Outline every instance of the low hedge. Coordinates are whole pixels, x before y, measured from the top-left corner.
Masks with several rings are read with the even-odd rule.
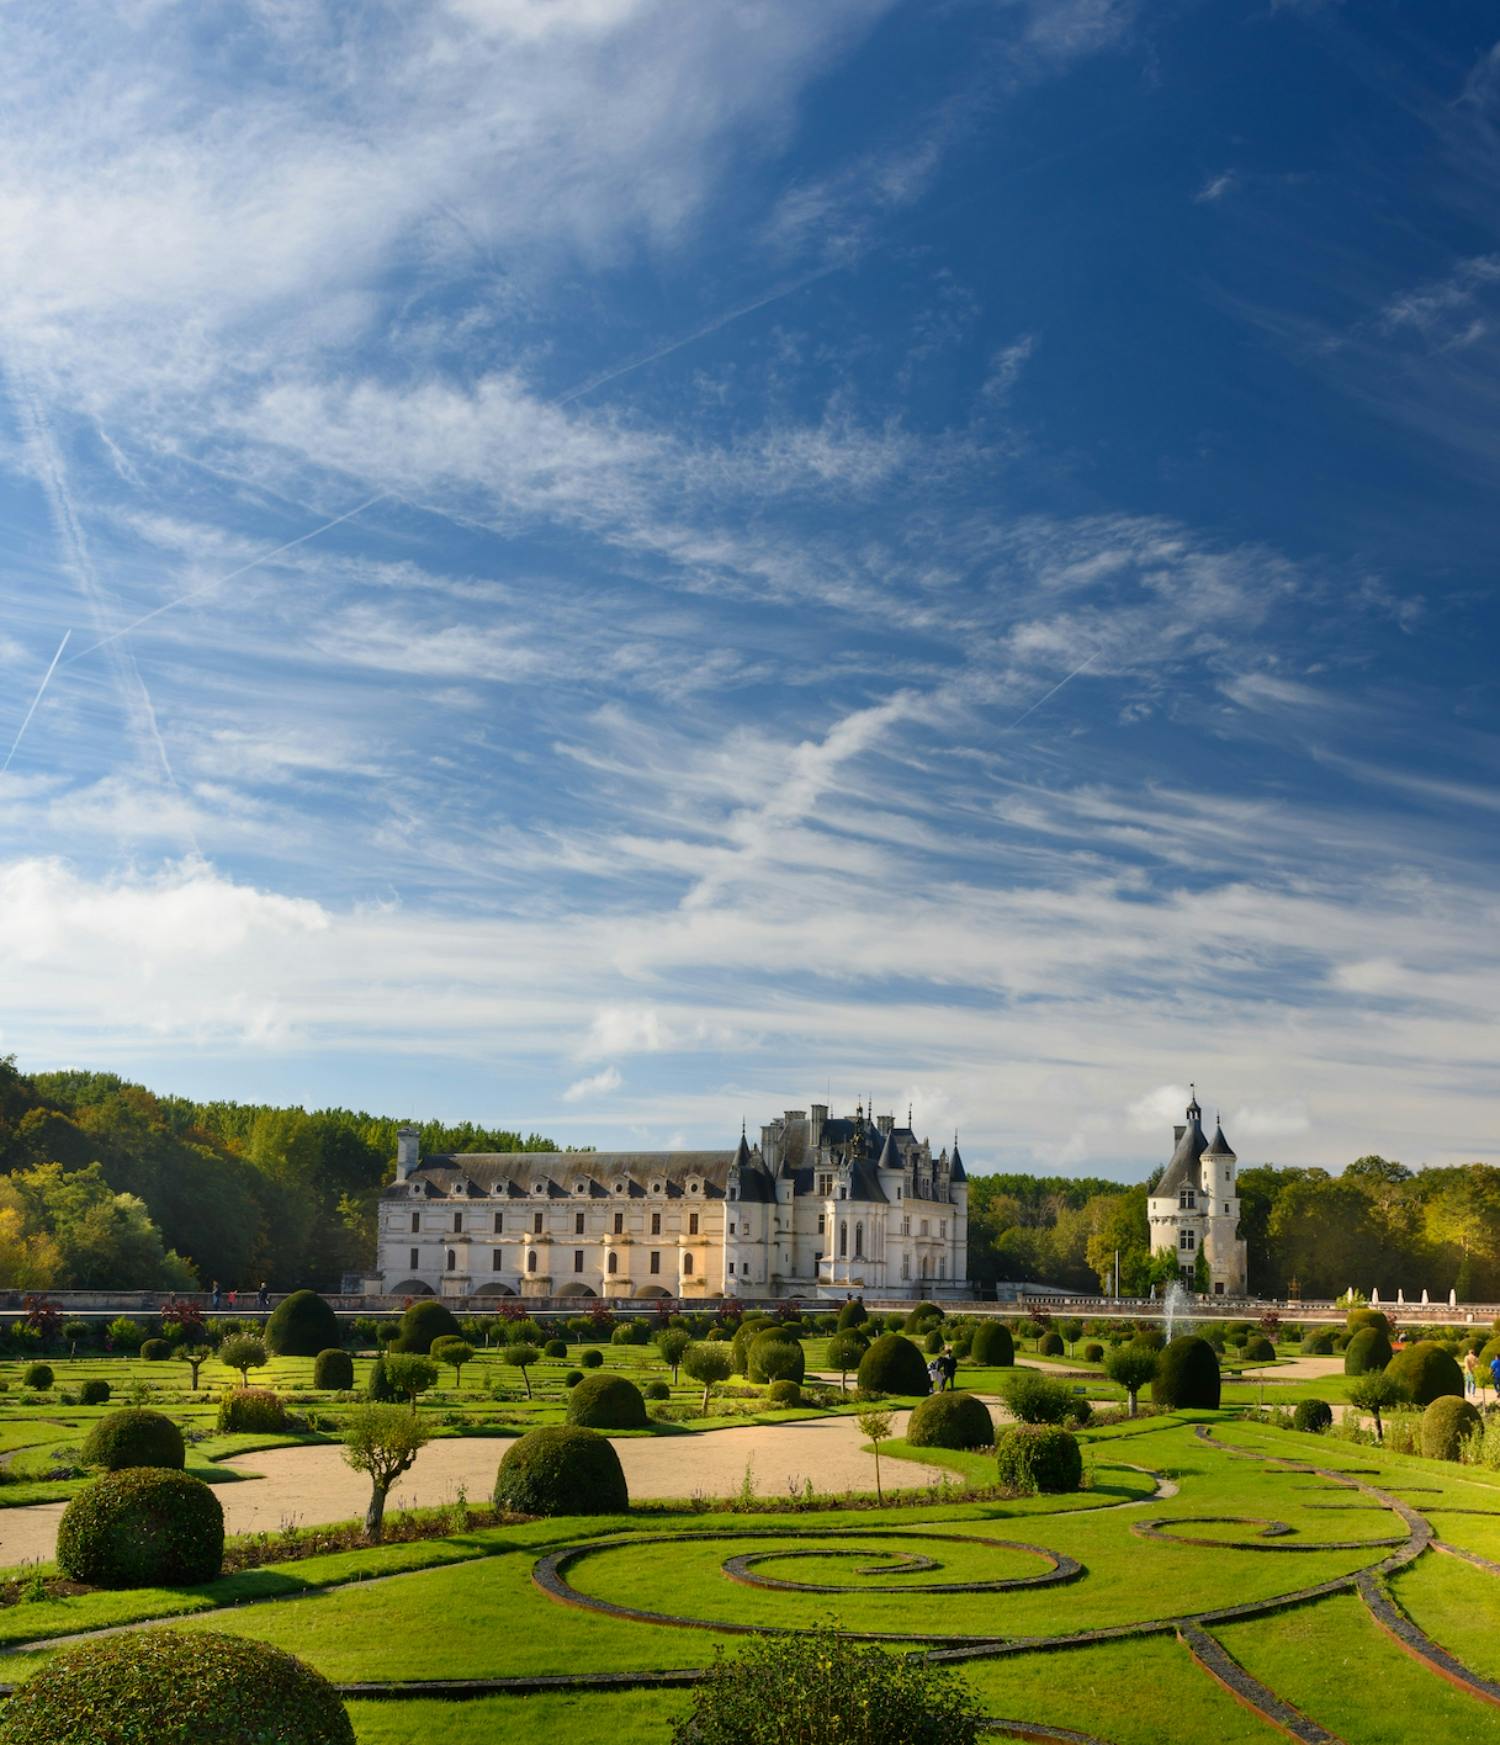
[[[339,1346],[342,1342],[341,1328],[333,1309],[318,1293],[308,1289],[291,1292],[273,1311],[266,1325],[264,1337],[268,1350],[277,1355],[315,1357],[328,1348]]]
[[[1421,1422],[1421,1452],[1428,1458],[1456,1461],[1460,1458],[1463,1442],[1472,1432],[1482,1427],[1483,1419],[1477,1408],[1464,1398],[1444,1395],[1434,1399],[1424,1410]]]
[[[599,1374],[588,1377],[572,1389],[566,1408],[567,1423],[594,1429],[619,1430],[646,1428],[649,1422],[640,1390],[626,1377],[615,1374]]]
[[[1022,1494],[1074,1492],[1081,1487],[1083,1471],[1081,1452],[1076,1437],[1068,1430],[1049,1424],[1019,1424],[1000,1427],[994,1434],[999,1483]]]
[[[1327,1402],[1314,1398],[1307,1398],[1298,1402],[1293,1412],[1293,1428],[1299,1431],[1318,1434],[1325,1432],[1333,1422],[1333,1411]]]
[[[922,1353],[912,1341],[897,1333],[887,1333],[876,1339],[861,1358],[857,1374],[858,1386],[863,1392],[925,1397],[930,1384]]]
[[[354,1384],[354,1369],[352,1355],[340,1348],[328,1348],[317,1352],[314,1363],[313,1380],[315,1388],[332,1391],[343,1391],[352,1389]]]
[[[355,1733],[342,1701],[326,1679],[288,1653],[251,1638],[206,1631],[151,1630],[98,1638],[64,1651],[23,1683],[4,1706],[0,1733],[7,1745],[98,1745],[102,1741],[148,1741],[154,1745],[355,1745]]]
[[[218,1576],[222,1562],[224,1532],[222,1507],[209,1486],[183,1472],[157,1467],[136,1467],[112,1472],[94,1481],[70,1501],[59,1524],[56,1557],[60,1571],[71,1579],[102,1588],[169,1587],[201,1584]]]
[[[1413,1404],[1424,1407],[1444,1396],[1463,1397],[1463,1377],[1458,1364],[1450,1352],[1434,1342],[1423,1341],[1407,1347],[1395,1354],[1385,1371],[1404,1398]]]
[[[81,1461],[86,1466],[101,1467],[110,1472],[133,1468],[165,1468],[181,1470],[185,1465],[185,1444],[181,1431],[173,1421],[158,1412],[142,1408],[128,1408],[113,1412],[94,1424],[82,1446]]]
[[[619,1457],[607,1439],[590,1428],[560,1424],[531,1430],[514,1442],[501,1461],[493,1494],[497,1507],[537,1516],[620,1514],[629,1509],[628,1488]]]
[[[976,1365],[984,1367],[1011,1367],[1014,1363],[1014,1342],[1010,1329],[997,1319],[985,1319],[979,1323],[972,1337],[971,1358]]]
[[[912,1412],[906,1429],[905,1440],[913,1446],[967,1449],[990,1447],[995,1441],[995,1428],[988,1409],[974,1394],[960,1391],[946,1391],[933,1394],[922,1400]]]
[[[284,1404],[277,1394],[269,1390],[240,1388],[229,1391],[221,1396],[217,1421],[218,1433],[278,1434],[287,1430],[287,1417]]]

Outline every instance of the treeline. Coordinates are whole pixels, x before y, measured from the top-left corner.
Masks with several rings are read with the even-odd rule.
[[[160,1096],[109,1073],[19,1073],[13,1059],[0,1058],[0,1286],[189,1289],[218,1280],[226,1287],[251,1288],[264,1281],[279,1291],[311,1282],[336,1289],[342,1273],[371,1268],[375,1255],[375,1214],[380,1191],[393,1177],[398,1118],[338,1108],[317,1110]],[[556,1150],[545,1136],[428,1121],[421,1126],[423,1152]]]
[[[1393,1300],[1398,1288],[1414,1294],[1425,1288],[1436,1302],[1453,1290],[1460,1302],[1500,1300],[1500,1168],[1478,1163],[1417,1171],[1378,1156],[1365,1156],[1336,1173],[1320,1167],[1248,1167],[1240,1170],[1241,1232],[1246,1241],[1250,1293],[1270,1297],[1334,1298],[1352,1287]],[[1015,1174],[970,1178],[969,1277],[979,1284],[1032,1282],[1084,1290],[1108,1289],[1118,1250],[1121,1292],[1134,1297],[1176,1277],[1176,1256],[1150,1256],[1146,1201],[1159,1171],[1147,1181],[1127,1188],[1096,1178],[1039,1177]]]

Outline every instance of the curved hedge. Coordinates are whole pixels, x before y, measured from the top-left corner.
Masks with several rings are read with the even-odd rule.
[[[1477,1408],[1464,1398],[1444,1395],[1433,1400],[1424,1410],[1421,1422],[1421,1452],[1425,1457],[1453,1461],[1459,1460],[1464,1440],[1474,1431],[1482,1427],[1483,1419]]]
[[[1082,1480],[1082,1458],[1077,1440],[1070,1431],[1048,1424],[1019,1424],[1000,1427],[996,1432],[995,1443],[999,1483],[1022,1494],[1071,1492],[1079,1490]]]
[[[185,1465],[185,1442],[179,1427],[161,1413],[143,1408],[129,1408],[116,1411],[97,1421],[82,1445],[81,1460],[84,1465],[101,1467],[110,1472],[133,1468],[167,1468],[181,1470]]]
[[[1394,1355],[1385,1371],[1407,1401],[1423,1407],[1444,1396],[1463,1396],[1462,1372],[1453,1356],[1443,1347],[1431,1341],[1423,1341],[1407,1347]]]
[[[348,1745],[355,1745],[355,1733],[341,1700],[327,1680],[286,1652],[249,1638],[215,1633],[155,1629],[96,1639],[63,1652],[23,1684],[4,1706],[0,1733],[7,1745],[92,1745],[101,1740],[149,1739],[152,1745]]]
[[[499,1465],[493,1497],[498,1507],[536,1516],[615,1514],[629,1509],[628,1488],[619,1457],[608,1440],[591,1429],[572,1425],[555,1425],[529,1431],[511,1445]]]
[[[1333,1412],[1327,1402],[1313,1398],[1305,1398],[1296,1405],[1293,1415],[1293,1428],[1299,1431],[1320,1434],[1327,1430],[1333,1422]]]
[[[649,1422],[640,1390],[628,1379],[617,1374],[602,1373],[589,1376],[573,1388],[568,1399],[566,1414],[568,1424],[595,1429],[620,1430],[646,1428]]]
[[[1390,1362],[1393,1354],[1388,1337],[1382,1327],[1371,1324],[1359,1328],[1350,1338],[1344,1349],[1344,1370],[1346,1375],[1358,1375],[1384,1370]]]
[[[1193,1409],[1218,1410],[1222,1392],[1218,1357],[1205,1339],[1186,1333],[1168,1342],[1158,1355],[1157,1368],[1151,1384],[1153,1403],[1165,1409]]]
[[[221,1569],[224,1536],[223,1509],[208,1484],[172,1469],[135,1467],[109,1473],[93,1482],[70,1501],[59,1524],[56,1557],[60,1571],[72,1579],[105,1589],[195,1585],[214,1579]]]
[[[353,1360],[350,1354],[341,1348],[332,1347],[319,1351],[315,1356],[313,1382],[315,1388],[333,1391],[343,1391],[352,1389],[354,1384]]]
[[[897,1333],[887,1333],[874,1340],[858,1364],[857,1379],[859,1388],[867,1393],[925,1396],[929,1390],[929,1379],[923,1355],[912,1341]]]
[[[911,1412],[904,1439],[913,1446],[967,1449],[990,1447],[995,1441],[995,1427],[988,1410],[974,1394],[960,1391],[946,1391],[928,1396]]]
[[[997,1319],[986,1319],[980,1322],[973,1335],[971,1346],[971,1360],[977,1365],[984,1367],[1011,1367],[1014,1363],[1014,1343],[1010,1329]]]
[[[806,1362],[803,1348],[796,1340],[786,1336],[778,1329],[765,1329],[750,1342],[748,1353],[748,1376],[751,1381],[759,1383],[790,1381],[800,1387],[805,1377]]]
[[[426,1299],[413,1304],[402,1316],[396,1338],[390,1348],[400,1352],[427,1354],[434,1340],[443,1337],[461,1337],[461,1329],[457,1320],[445,1305],[435,1300]]]
[[[291,1292],[273,1311],[266,1326],[264,1337],[268,1350],[279,1355],[315,1357],[323,1350],[340,1345],[342,1340],[340,1325],[332,1308],[319,1294],[309,1289]]]

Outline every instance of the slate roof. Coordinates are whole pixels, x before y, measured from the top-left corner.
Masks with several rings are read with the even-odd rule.
[[[650,1180],[664,1179],[667,1197],[681,1197],[689,1177],[701,1178],[705,1198],[722,1198],[737,1151],[674,1152],[437,1154],[424,1157],[407,1181],[397,1181],[385,1190],[385,1196],[407,1198],[416,1187],[424,1196],[530,1198],[534,1181],[542,1180],[548,1198],[574,1198],[573,1183],[585,1181],[589,1197],[613,1196],[614,1181],[624,1175],[630,1197],[645,1197]],[[771,1187],[770,1173],[755,1165],[741,1174],[761,1178]]]
[[[1207,1154],[1216,1157],[1226,1157],[1232,1159],[1236,1157],[1223,1132],[1221,1123],[1216,1121],[1216,1131],[1212,1142],[1207,1149]]]
[[[1188,1108],[1188,1123],[1184,1128],[1165,1171],[1152,1193],[1153,1198],[1177,1197],[1183,1185],[1198,1186],[1200,1181],[1199,1160],[1207,1148],[1208,1142],[1203,1133],[1200,1118],[1201,1113],[1195,1101]]]

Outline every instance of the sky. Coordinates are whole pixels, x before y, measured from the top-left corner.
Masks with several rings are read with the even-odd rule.
[[[1494,656],[1500,625],[1500,24],[1457,0],[719,0],[441,0],[411,8],[293,0],[0,0],[6,81],[0,141],[0,1047],[26,1068],[108,1068],[167,1092],[474,1119],[597,1146],[725,1146],[785,1108],[872,1099],[984,1170],[1135,1176],[1164,1161],[1191,1082],[1246,1164],[1498,1161],[1500,747]]]

